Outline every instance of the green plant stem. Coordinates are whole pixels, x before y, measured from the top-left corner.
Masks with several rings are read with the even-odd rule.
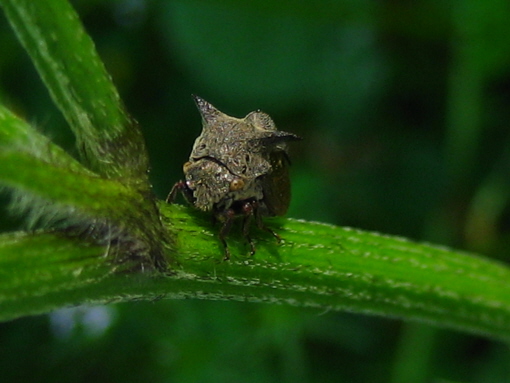
[[[450,73],[447,118],[446,143],[445,143],[448,177],[451,183],[451,189],[464,188],[476,163],[482,129],[482,110],[485,75],[477,57],[479,46],[472,40],[473,34],[473,26],[478,24],[478,16],[465,14],[470,7],[468,3],[460,2],[455,7],[456,34],[454,41],[451,74]],[[467,18],[472,22],[466,22]]]
[[[84,303],[102,303],[135,299],[186,298],[237,300],[286,304],[313,307],[323,310],[342,310],[435,323],[439,326],[488,335],[510,341],[510,270],[503,265],[477,256],[430,245],[413,243],[404,239],[317,223],[280,219],[268,223],[283,236],[284,242],[277,246],[273,237],[264,232],[256,232],[257,252],[253,257],[247,256],[248,247],[240,235],[233,234],[228,242],[233,255],[231,261],[222,261],[223,250],[216,238],[217,227],[211,226],[208,217],[189,208],[174,205],[162,206],[169,228],[176,237],[176,259],[179,265],[169,277],[156,273],[121,273],[114,270],[130,265],[115,263],[110,256],[105,258],[106,248],[84,246],[82,242],[48,233],[35,236],[5,235],[0,242],[0,318],[4,320],[43,312],[53,308]],[[32,280],[19,275],[34,275]]]
[[[86,168],[60,148],[5,108],[0,105],[0,184],[12,188],[16,202],[11,209],[17,213],[22,213],[28,216],[27,223],[59,223],[78,231],[94,232],[99,237],[113,233],[118,237],[118,246],[123,248],[121,252],[135,252],[139,258],[145,259],[145,264],[165,269],[162,248],[170,243],[168,236],[159,219],[159,213],[145,175],[138,179],[108,179],[97,175]]]
[[[48,162],[32,154],[18,151],[0,150],[0,183],[13,189],[16,202],[12,209],[17,213],[28,213],[29,221],[37,222],[64,223],[64,226],[79,231],[93,232],[100,244],[106,236],[114,235],[117,239],[117,246],[121,248],[119,252],[136,254],[137,257],[145,258],[145,263],[157,267],[166,268],[162,249],[170,243],[167,234],[160,222],[154,199],[146,190],[129,187],[118,181],[100,178],[93,174],[74,173],[71,169]]]
[[[119,96],[96,51],[92,41],[85,31],[76,13],[67,0],[46,0],[42,1],[24,0],[0,0],[0,4],[4,9],[10,23],[24,47],[30,56],[56,104],[63,114],[77,138],[78,146],[82,151],[85,160],[92,170],[108,178],[117,177],[144,177],[148,166],[144,143],[137,125],[126,113],[120,100]]]
[[[425,383],[433,380],[430,373],[432,369],[430,365],[434,351],[434,347],[438,332],[435,328],[416,323],[407,323],[401,330],[396,354],[396,358],[393,364],[392,376],[390,382],[393,383],[406,383],[410,382],[417,383]]]
[[[0,161],[2,165],[0,169],[0,178],[3,184],[15,188],[19,191],[26,191],[37,197],[43,198],[50,203],[54,202],[64,206],[71,206],[76,209],[81,209],[84,214],[94,215],[98,217],[103,216],[118,220],[122,212],[131,205],[138,197],[134,191],[115,181],[101,179],[96,176],[77,174],[56,165],[52,165],[24,153],[16,152],[10,152],[4,153],[0,152]],[[31,207],[38,210],[39,206],[35,204]],[[28,169],[24,172],[18,169]]]

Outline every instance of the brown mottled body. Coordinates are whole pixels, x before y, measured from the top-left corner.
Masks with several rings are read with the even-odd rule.
[[[201,135],[196,139],[189,160],[183,167],[185,180],[176,183],[167,197],[167,202],[173,202],[179,190],[188,201],[200,210],[212,212],[215,218],[223,223],[218,236],[225,247],[225,260],[230,257],[226,239],[236,216],[243,216],[243,234],[250,244],[252,255],[256,252],[248,232],[253,216],[260,228],[270,232],[279,240],[278,235],[263,224],[261,216],[279,216],[285,214],[290,202],[290,194],[289,161],[287,151],[287,142],[299,140],[299,136],[277,130],[273,121],[268,115],[260,111],[251,112],[243,119],[231,117],[221,112],[201,98],[194,96],[198,108],[202,116],[203,128]]]

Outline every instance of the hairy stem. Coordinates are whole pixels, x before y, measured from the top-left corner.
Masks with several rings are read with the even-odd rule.
[[[256,231],[257,253],[252,257],[248,256],[249,249],[239,232],[228,239],[233,259],[222,262],[222,248],[216,237],[217,227],[212,227],[207,217],[183,206],[161,206],[168,221],[167,226],[176,236],[176,259],[179,265],[173,268],[171,276],[158,273],[124,273],[118,271],[129,269],[130,263],[117,263],[114,257],[105,256],[111,249],[84,244],[82,240],[64,238],[57,234],[21,235],[13,234],[4,236],[0,250],[0,316],[2,320],[43,312],[59,307],[84,303],[101,303],[136,299],[189,298],[254,301],[315,307],[322,310],[342,310],[435,323],[439,326],[488,335],[505,340],[510,340],[510,302],[509,269],[503,265],[474,255],[434,246],[414,243],[404,239],[323,224],[286,219],[270,220],[269,225],[281,234],[285,242],[278,246],[270,234]]]
[[[145,177],[148,165],[144,142],[138,126],[126,113],[119,96],[95,49],[93,42],[86,33],[76,13],[67,0],[47,0],[43,1],[21,0],[0,0],[0,4],[3,8],[10,23],[33,62],[56,104],[68,122],[75,135],[85,163],[94,171],[100,175],[108,177],[139,178]]]

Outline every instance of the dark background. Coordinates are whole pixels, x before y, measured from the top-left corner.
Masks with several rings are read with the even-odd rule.
[[[99,1],[73,1],[130,112],[142,126],[152,160],[151,180],[160,199],[182,175],[181,169],[200,130],[200,119],[190,95],[198,94],[226,113],[240,118],[256,108],[271,114],[280,129],[300,134],[305,140],[291,146],[293,199],[288,216],[373,230],[470,250],[507,262],[510,227],[510,139],[508,125],[510,114],[510,4],[506,0],[422,1],[233,1]],[[198,301],[158,301],[62,310],[51,314],[0,324],[0,376],[2,381],[155,382],[510,382],[510,351],[503,345],[486,339],[399,321],[344,313],[242,303]],[[0,19],[0,100],[74,154],[73,137],[2,15]],[[20,219],[6,215],[7,193],[0,196],[0,231],[20,228]]]

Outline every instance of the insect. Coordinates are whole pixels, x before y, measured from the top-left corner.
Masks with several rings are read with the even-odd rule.
[[[188,162],[183,165],[185,180],[177,182],[171,190],[166,201],[173,204],[178,192],[182,193],[186,200],[200,210],[212,213],[215,220],[221,223],[219,238],[225,249],[225,261],[231,257],[226,240],[236,217],[243,217],[242,231],[250,246],[250,255],[255,254],[255,247],[249,233],[252,220],[255,219],[257,226],[273,234],[277,240],[281,240],[278,234],[265,226],[262,220],[262,216],[280,216],[286,214],[290,201],[290,188],[289,167],[290,163],[287,151],[287,143],[301,139],[298,135],[277,130],[273,120],[266,113],[259,111],[251,112],[242,119],[231,117],[221,112],[208,102],[197,96],[193,96],[202,118],[203,130],[195,142]]]

